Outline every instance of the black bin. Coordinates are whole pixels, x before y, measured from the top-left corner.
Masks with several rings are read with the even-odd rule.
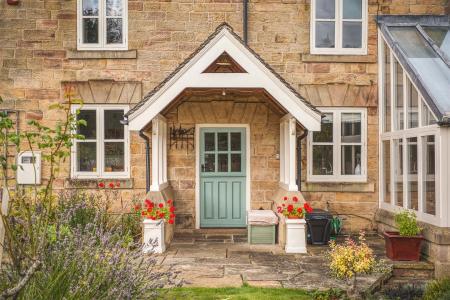
[[[325,245],[329,243],[330,237],[331,225],[332,215],[327,211],[319,209],[314,209],[311,213],[307,213],[305,218],[307,223],[307,240],[309,244],[318,245]]]

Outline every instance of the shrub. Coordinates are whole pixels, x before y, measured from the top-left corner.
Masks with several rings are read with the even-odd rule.
[[[423,300],[441,300],[450,299],[450,278],[443,278],[445,279],[434,280],[427,284],[425,290],[423,297]]]
[[[395,217],[395,222],[399,230],[399,234],[402,236],[415,236],[419,234],[421,230],[417,223],[416,216],[413,211],[403,211],[401,212],[396,214]]]
[[[413,300],[417,300],[422,299],[422,296],[424,292],[424,289],[422,285],[408,284],[401,284],[403,285],[398,285],[392,288],[387,289],[383,292],[383,296],[388,299],[397,300],[408,299]]]

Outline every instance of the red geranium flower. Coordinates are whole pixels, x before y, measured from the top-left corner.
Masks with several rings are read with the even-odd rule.
[[[114,188],[114,183],[110,182],[112,183],[109,183],[109,187],[112,188]]]
[[[302,208],[300,206],[298,209],[297,207],[297,212],[300,213],[302,212]]]
[[[313,209],[309,204],[305,202],[304,207],[305,210],[309,213],[310,213],[314,210]]]
[[[282,207],[278,206],[277,208],[277,212],[280,213],[282,212]]]
[[[106,185],[102,182],[101,181],[98,185],[99,188],[104,188],[105,186]]]
[[[165,214],[164,213],[160,213],[159,216],[160,218],[164,218],[165,216]]]
[[[174,220],[172,219],[171,218],[168,222],[170,223],[168,224],[174,224]]]
[[[172,206],[172,208],[171,206],[169,210],[172,214],[175,210],[175,207]]]
[[[152,206],[151,208],[150,206],[147,210],[147,212],[151,213],[153,210]]]
[[[173,214],[169,214],[171,215],[169,216],[171,219],[175,218],[175,214],[171,213]]]
[[[159,208],[163,208],[164,204],[163,203],[159,203],[158,206]]]
[[[143,216],[145,216],[146,215],[146,211],[142,211],[141,214]]]
[[[298,202],[298,198],[295,196],[294,195],[293,200],[294,202]]]
[[[283,199],[285,201],[289,200],[287,199],[289,198],[285,196]]]
[[[152,220],[156,220],[156,217],[152,216],[151,217]]]
[[[147,199],[144,201],[146,206],[149,208],[149,207],[153,207],[153,203],[148,199]]]
[[[141,209],[141,205],[140,204],[136,204],[134,208],[136,212],[137,211]]]
[[[167,202],[168,204],[172,204],[173,200],[171,199],[170,198]]]
[[[288,205],[287,210],[289,211],[287,212],[292,212],[294,208],[293,205]]]

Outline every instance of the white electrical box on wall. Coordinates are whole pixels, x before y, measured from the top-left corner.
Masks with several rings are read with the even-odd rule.
[[[19,153],[18,157],[17,170],[17,183],[19,184],[32,185],[37,184],[41,184],[41,152],[32,151],[24,151]]]

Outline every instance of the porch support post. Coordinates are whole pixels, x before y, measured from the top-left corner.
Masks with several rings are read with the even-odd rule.
[[[281,118],[280,123],[280,186],[289,191],[298,191],[298,186],[296,182],[296,120],[289,114],[288,114]]]
[[[152,178],[151,182],[150,191],[160,191],[164,189],[168,184],[167,177],[167,121],[165,117],[161,115],[157,115],[152,121],[152,167],[151,165],[152,173]]]

